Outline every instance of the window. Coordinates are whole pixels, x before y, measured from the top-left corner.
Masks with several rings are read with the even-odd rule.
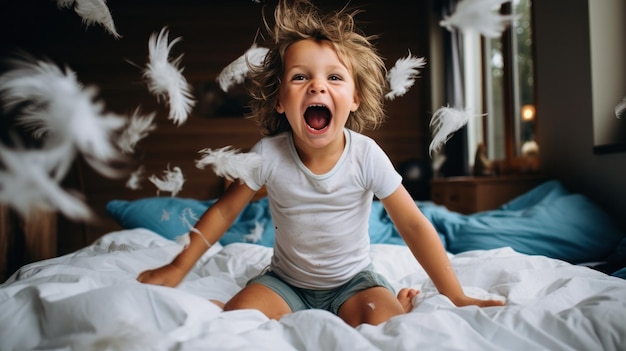
[[[480,100],[483,108],[474,110],[486,113],[479,128],[468,126],[468,152],[473,154],[467,160],[472,160],[478,142],[483,141],[486,147],[487,157],[491,160],[505,160],[514,167],[519,166],[520,160],[538,150],[535,133],[536,120],[534,102],[534,96],[531,7],[531,0],[514,0],[502,6],[501,13],[518,15],[518,19],[498,38],[484,38],[480,42],[468,35],[464,37],[464,48],[466,73],[465,78],[466,82],[474,82],[474,88],[465,87],[470,96],[465,97],[467,103]],[[471,57],[481,57],[482,66],[477,67],[469,61]],[[471,67],[483,72],[483,78],[467,72],[474,71]],[[476,81],[481,82],[476,89]]]

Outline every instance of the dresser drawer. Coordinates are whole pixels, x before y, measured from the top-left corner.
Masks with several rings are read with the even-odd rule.
[[[542,176],[520,176],[518,177],[456,177],[436,179],[432,180],[431,198],[433,202],[444,206],[452,211],[466,214],[495,209],[516,197],[530,190],[545,180]]]
[[[471,184],[447,184],[444,186],[439,186],[433,187],[432,194],[432,198],[434,202],[445,205],[449,210],[464,213],[470,213],[474,211],[476,202],[476,192],[475,187]]]

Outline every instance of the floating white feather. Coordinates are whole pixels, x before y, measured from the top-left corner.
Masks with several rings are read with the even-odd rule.
[[[155,113],[152,113],[148,115],[141,115],[138,107],[130,117],[118,140],[118,146],[125,152],[129,154],[133,153],[136,145],[140,140],[144,138],[157,127],[154,123]]]
[[[196,233],[201,236],[204,241],[209,247],[211,246],[206,239],[198,229],[194,227],[195,224],[199,219],[190,207],[185,207],[180,216],[180,220],[182,221],[183,225],[187,227],[190,233]]]
[[[197,234],[201,239],[206,244],[207,248],[211,248],[212,244],[206,239],[200,230],[194,227],[195,223],[200,219],[196,215],[191,208],[188,207],[183,210],[180,218],[182,222],[189,230],[188,234],[193,233]],[[187,237],[177,242],[184,244],[184,246],[188,246],[190,242],[189,234],[185,236]]]
[[[100,24],[108,32],[117,39],[121,38],[121,35],[116,30],[112,16],[105,0],[57,0],[57,6],[61,8],[69,8],[73,6],[76,13],[83,19],[83,23],[89,26],[95,23]]]
[[[19,107],[21,113],[18,117],[18,123],[32,130],[35,137],[40,138],[45,137],[50,142],[71,142],[83,153],[99,159],[116,159],[121,157],[111,140],[112,134],[123,127],[125,123],[125,118],[111,114],[103,114],[103,103],[93,103],[98,89],[93,87],[83,88],[82,84],[78,82],[74,73],[68,69],[64,71],[54,64],[46,61],[31,62],[23,61],[16,61],[16,69],[9,71],[0,78],[0,91],[4,106],[8,109]]]
[[[434,175],[439,175],[441,169],[443,165],[447,159],[445,153],[439,152],[435,152],[433,155],[431,150],[431,165]]]
[[[433,115],[430,122],[430,127],[432,135],[432,140],[429,149],[429,153],[432,155],[434,151],[438,150],[448,141],[452,134],[467,124],[469,120],[473,115],[470,111],[447,107],[440,107]]]
[[[458,3],[452,15],[441,20],[439,25],[451,31],[455,28],[464,31],[475,31],[488,38],[499,38],[506,27],[520,17],[516,15],[502,15],[498,13],[498,10],[503,3],[509,2],[512,0],[463,0]]]
[[[161,191],[171,193],[171,197],[175,197],[182,188],[185,181],[182,171],[180,167],[174,167],[171,171],[168,164],[168,169],[164,171],[164,177],[160,179],[154,175],[150,176],[149,179],[157,188],[157,195],[159,195]]]
[[[132,172],[127,181],[125,185],[128,188],[132,190],[136,190],[141,189],[141,182],[142,182],[144,178],[145,166],[141,166],[138,168],[133,172]]]
[[[199,219],[195,213],[190,207],[185,207],[182,211],[180,218],[183,224],[187,229],[191,231],[194,227],[195,224]]]
[[[196,161],[196,167],[202,169],[208,165],[212,165],[214,172],[219,176],[224,177],[231,181],[238,180],[245,183],[252,178],[252,171],[262,165],[262,157],[255,153],[239,153],[240,149],[233,149],[232,146],[228,146],[215,150],[207,148],[198,151],[205,155]]]
[[[618,119],[620,119],[624,116],[626,115],[626,98],[625,96],[617,106],[616,104],[615,110],[615,114]]]
[[[249,64],[255,66],[259,66],[262,64],[269,49],[261,47],[257,47],[254,43],[246,52],[223,69],[218,76],[217,80],[222,90],[226,93],[233,85],[243,83],[249,71]]]
[[[167,99],[170,108],[169,119],[173,120],[174,124],[180,125],[186,122],[188,115],[195,104],[191,91],[191,88],[182,73],[183,69],[178,67],[182,58],[182,55],[170,61],[169,58],[170,50],[182,38],[178,37],[168,43],[168,31],[165,27],[158,33],[153,33],[150,38],[148,43],[149,51],[149,61],[144,72],[144,77],[148,79],[148,87],[150,92],[159,98],[164,97]]]
[[[19,151],[9,150],[0,144],[0,162],[3,166],[0,172],[0,203],[7,204],[25,219],[37,214],[37,210],[58,211],[73,220],[88,220],[93,218],[93,214],[78,193],[70,192],[63,190],[57,181],[51,178],[48,172],[48,152],[39,150],[31,151]]]
[[[426,62],[425,58],[420,58],[412,56],[409,50],[408,56],[397,60],[394,66],[388,72],[387,77],[390,87],[390,91],[385,96],[387,99],[392,100],[396,97],[404,95],[413,84],[419,74],[419,70],[425,66]]]
[[[255,227],[251,229],[250,233],[243,236],[243,240],[247,242],[255,243],[259,242],[262,238],[262,237],[264,230],[264,226],[261,222],[255,221]]]

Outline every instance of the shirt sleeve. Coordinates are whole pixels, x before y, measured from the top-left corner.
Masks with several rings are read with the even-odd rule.
[[[263,162],[261,166],[252,170],[251,175],[245,182],[248,187],[255,191],[260,190],[265,183],[264,176],[266,164],[266,158],[263,154],[263,139],[261,139],[251,148],[250,152],[259,154],[262,158]]]
[[[372,142],[368,152],[369,158],[368,163],[367,161],[370,183],[370,188],[376,197],[380,199],[384,199],[393,193],[400,185],[402,181],[402,177],[401,176],[394,167],[391,161],[382,148],[374,142]]]

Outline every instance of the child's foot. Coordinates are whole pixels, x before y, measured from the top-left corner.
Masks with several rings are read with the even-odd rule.
[[[412,310],[413,306],[412,301],[414,297],[418,295],[420,291],[415,289],[409,288],[403,288],[398,292],[397,297],[398,300],[402,306],[405,312],[409,312]]]

